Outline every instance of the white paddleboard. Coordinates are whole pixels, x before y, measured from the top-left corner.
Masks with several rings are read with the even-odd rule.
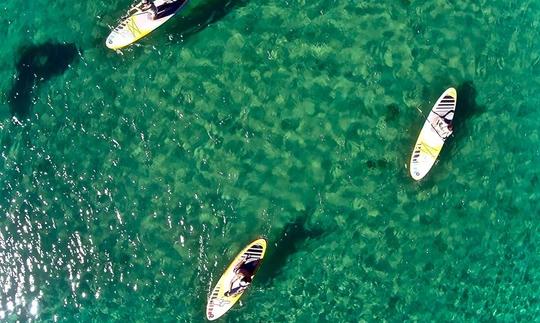
[[[206,312],[208,320],[215,320],[223,315],[237,302],[244,292],[249,286],[259,267],[265,254],[267,243],[265,239],[261,238],[254,241],[247,245],[235,258],[220,278],[213,290],[208,300]]]
[[[412,154],[410,162],[410,173],[414,180],[421,180],[430,170],[434,164],[446,140],[453,133],[452,123],[457,101],[457,91],[453,88],[449,88],[441,95],[432,109],[427,118],[419,135]]]
[[[151,9],[140,2],[129,9],[126,17],[124,17],[118,26],[114,28],[106,40],[106,46],[111,49],[115,50],[120,49],[133,43],[147,35],[170,19],[186,5],[189,0],[156,0],[154,3],[158,13],[154,16]]]

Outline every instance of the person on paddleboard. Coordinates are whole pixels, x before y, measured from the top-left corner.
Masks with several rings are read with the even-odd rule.
[[[141,8],[143,11],[147,11],[148,10],[151,14],[152,19],[154,19],[157,17],[158,11],[157,7],[156,6],[152,0],[142,0],[141,4],[142,4]]]
[[[447,138],[452,134],[453,130],[453,119],[454,113],[453,111],[449,111],[444,115],[440,115],[436,113],[435,113],[438,118],[435,122],[434,128],[441,138],[445,139]]]
[[[230,288],[226,293],[225,291],[225,296],[233,296],[241,292],[248,287],[252,280],[259,263],[260,263],[260,259],[256,258],[247,258],[244,262],[240,263],[234,270],[235,276],[231,282]]]

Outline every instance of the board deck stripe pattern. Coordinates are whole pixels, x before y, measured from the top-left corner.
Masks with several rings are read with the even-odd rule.
[[[115,50],[120,49],[133,43],[147,35],[167,21],[183,8],[188,2],[188,0],[156,0],[154,3],[157,10],[156,16],[153,17],[150,8],[144,8],[144,5],[141,1],[129,9],[128,16],[123,18],[121,22],[114,28],[106,40],[106,46],[111,49]]]
[[[245,289],[229,295],[227,292],[231,289],[231,284],[236,277],[235,268],[244,262],[248,259],[263,259],[266,249],[266,240],[261,238],[252,242],[241,251],[230,264],[218,281],[208,300],[206,312],[208,320],[215,320],[223,315],[235,304],[245,291]],[[260,261],[255,270],[254,276],[260,265]]]
[[[247,250],[248,251],[244,254],[244,258],[252,257],[256,258],[260,258],[263,252],[263,247],[259,245],[256,245]]]
[[[441,95],[433,107],[424,124],[413,150],[410,163],[410,173],[414,180],[421,180],[429,171],[435,162],[446,140],[453,133],[452,123],[457,102],[457,91],[453,88],[449,88]]]
[[[217,298],[219,294],[220,288],[220,286],[216,286],[216,287],[212,293],[210,299],[207,310],[210,313],[212,313],[214,308],[214,303]]]

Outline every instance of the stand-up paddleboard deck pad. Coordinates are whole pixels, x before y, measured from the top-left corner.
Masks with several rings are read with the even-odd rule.
[[[129,9],[127,15],[123,18],[118,26],[114,28],[106,40],[106,46],[111,49],[117,50],[134,43],[138,40],[152,32],[167,21],[182,9],[187,4],[188,0],[156,0],[154,3],[157,9],[157,14],[154,18],[150,9],[146,9],[141,1]]]
[[[260,238],[247,245],[235,258],[225,271],[214,288],[208,300],[206,312],[208,320],[215,320],[223,315],[237,302],[244,292],[245,289],[238,293],[227,296],[227,292],[230,290],[231,284],[236,275],[234,271],[237,266],[245,261],[249,258],[251,260],[255,259],[259,260],[258,264],[254,272],[255,275],[265,254],[267,244],[265,239]]]
[[[440,96],[427,118],[419,135],[412,154],[410,164],[410,173],[414,180],[421,180],[430,170],[434,164],[447,138],[451,135],[453,130],[451,125],[456,107],[457,99],[457,91],[453,88],[449,88]]]

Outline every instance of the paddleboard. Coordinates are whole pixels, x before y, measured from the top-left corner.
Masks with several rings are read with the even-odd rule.
[[[207,319],[212,321],[217,319],[223,315],[237,302],[244,292],[249,286],[261,263],[265,253],[267,244],[266,239],[260,238],[247,245],[235,258],[225,271],[214,288],[208,300],[206,311]]]
[[[434,164],[446,140],[453,133],[452,123],[457,101],[457,91],[453,88],[449,88],[441,95],[432,109],[427,118],[419,135],[412,154],[410,162],[410,173],[414,180],[419,180],[426,176]]]
[[[111,49],[115,50],[120,49],[133,43],[145,36],[166,22],[178,12],[187,4],[188,0],[157,0],[153,2],[158,12],[155,17],[150,7],[145,5],[141,1],[129,9],[127,15],[121,19],[120,24],[114,28],[106,40],[106,46]]]

